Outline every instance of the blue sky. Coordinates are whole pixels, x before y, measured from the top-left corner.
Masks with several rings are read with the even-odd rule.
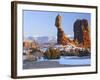
[[[90,27],[91,18],[91,14],[87,13],[80,13],[64,12],[53,12],[39,11],[23,10],[23,33],[24,37],[29,37],[44,36],[55,36],[56,38],[57,34],[57,30],[55,26],[55,19],[58,14],[61,15],[62,19],[62,27],[66,35],[70,35],[72,36],[74,35],[73,30],[73,26],[74,22],[78,19],[83,19],[83,18],[88,20],[89,24]]]

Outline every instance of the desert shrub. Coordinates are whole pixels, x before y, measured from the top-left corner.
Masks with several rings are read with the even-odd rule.
[[[79,54],[79,52],[77,51],[75,52],[71,51],[67,52],[69,51],[60,51],[62,57],[63,56],[78,56]]]
[[[83,56],[90,56],[91,54],[87,49],[83,51],[79,51],[79,55],[80,57]]]
[[[33,54],[38,51],[39,53],[40,51],[40,50],[36,48],[30,48],[30,53]]]
[[[60,51],[57,49],[55,49],[51,47],[47,49],[44,54],[44,58],[49,59],[59,59],[60,57]]]
[[[80,50],[76,51],[78,50],[72,51],[60,51],[60,55],[63,56],[80,56],[78,57],[86,56],[90,56],[91,55],[90,50],[89,52],[86,48],[85,50]]]
[[[23,55],[26,55],[25,51],[24,53],[23,51]]]

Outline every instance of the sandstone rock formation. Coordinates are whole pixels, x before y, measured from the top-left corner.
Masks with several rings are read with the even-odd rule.
[[[91,44],[90,46],[90,34],[88,25],[88,21],[85,19],[79,20],[81,19],[77,19],[74,24],[74,40],[78,42],[78,44],[86,48],[90,48]]]
[[[75,21],[74,26],[74,39],[76,42],[77,40],[79,44],[83,42],[83,38],[82,27],[82,21],[79,19]]]
[[[82,26],[83,38],[83,44],[85,48],[90,48],[91,46],[90,33],[88,25],[88,21],[85,19],[82,20],[82,24],[83,28]]]
[[[59,14],[56,18],[55,23],[55,25],[57,29],[57,44],[66,45],[69,43],[73,44],[77,46],[86,48],[90,48],[91,44],[90,43],[90,33],[88,25],[88,20],[84,19],[80,20],[82,19],[77,19],[74,24],[74,29],[73,27],[74,31],[73,29],[74,33],[74,40],[70,40],[67,36],[66,34],[65,36],[64,30],[62,28],[61,21],[62,23],[61,17]]]
[[[65,34],[62,28],[61,21],[61,16],[59,14],[56,18],[55,25],[57,28],[57,44],[67,45],[70,41],[69,39]]]

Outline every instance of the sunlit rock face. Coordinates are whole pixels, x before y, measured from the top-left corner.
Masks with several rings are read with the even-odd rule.
[[[55,21],[55,25],[57,28],[61,28],[61,24],[62,20],[61,22],[61,16],[58,14]]]
[[[57,39],[58,44],[67,45],[70,41],[70,39],[65,35],[63,30],[59,28],[58,27]]]
[[[65,35],[65,34],[62,28],[61,21],[61,16],[59,14],[56,18],[55,23],[56,28],[57,26],[57,44],[68,45],[66,44],[70,42],[69,38]]]
[[[82,47],[89,48],[90,48],[91,44],[90,43],[90,35],[88,23],[88,20],[84,19],[81,20],[79,19],[75,21],[74,26],[74,41],[75,39],[78,43],[80,46],[80,44],[84,46]]]
[[[83,19],[82,22],[82,26],[83,38],[83,44],[85,48],[90,48],[91,44],[90,37],[90,33],[88,23],[89,22],[85,19]]]

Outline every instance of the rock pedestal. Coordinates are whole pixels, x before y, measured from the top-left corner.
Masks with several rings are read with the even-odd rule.
[[[57,28],[57,44],[66,45],[67,45],[70,40],[69,39],[65,34],[62,28],[61,23],[61,16],[59,14],[56,18],[55,25]]]

